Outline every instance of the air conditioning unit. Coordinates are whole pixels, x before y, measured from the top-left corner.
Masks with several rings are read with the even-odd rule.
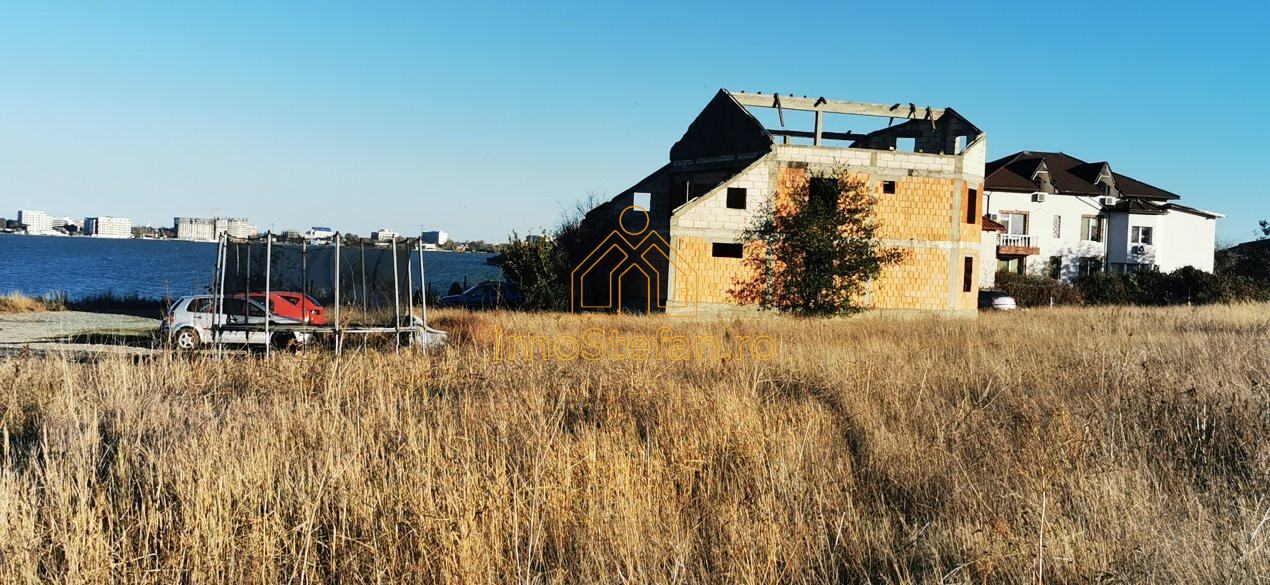
[[[1099,199],[1101,205],[1106,206],[1113,206],[1117,204],[1118,200],[1116,197],[1110,196],[1106,196]]]
[[[1130,247],[1130,254],[1141,255],[1146,253],[1146,245],[1135,245]]]
[[[1032,201],[1039,203],[1044,202],[1046,198],[1046,194],[1037,192],[1032,195]]]
[[[999,221],[999,215],[995,213],[991,213],[987,214],[988,219],[989,219],[994,222]]]

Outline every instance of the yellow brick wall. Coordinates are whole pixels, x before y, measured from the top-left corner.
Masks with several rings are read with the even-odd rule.
[[[711,241],[700,237],[678,236],[671,243],[681,257],[695,270],[699,303],[730,303],[734,302],[729,293],[736,278],[748,278],[753,272],[743,264],[743,260],[735,258],[717,258],[712,256]],[[685,278],[675,278],[674,299],[689,299],[688,284]]]
[[[896,193],[883,194],[883,179],[862,173],[877,199],[878,236],[905,251],[904,259],[898,264],[886,268],[872,284],[868,297],[870,306],[876,309],[909,311],[974,311],[977,306],[979,223],[965,224],[965,207],[970,186],[956,179],[908,176],[896,178]],[[738,278],[751,278],[752,270],[740,259],[711,257],[711,238],[676,234],[671,243],[696,272],[698,302],[704,304],[735,304],[729,292]],[[783,201],[809,178],[807,169],[781,165],[776,174],[777,202]],[[961,293],[963,257],[975,256],[974,285],[970,293]],[[688,299],[687,279],[677,278],[672,298]],[[975,218],[982,214],[982,188],[980,184],[973,186],[979,189]],[[952,307],[949,302],[950,286],[955,288]],[[954,222],[959,233],[954,241]]]
[[[948,251],[937,249],[920,249],[908,248],[903,262],[885,268],[872,285],[871,307],[878,309],[924,310],[947,310],[949,287],[948,262]]]
[[[920,177],[905,177],[896,180],[896,192],[892,194],[882,194],[882,180],[871,181],[877,201],[879,236],[884,239],[913,239],[923,241],[945,241],[950,239],[957,180]]]

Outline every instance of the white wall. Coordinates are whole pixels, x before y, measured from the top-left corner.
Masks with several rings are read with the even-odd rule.
[[[985,213],[998,214],[1008,211],[1023,211],[1029,214],[1028,234],[1031,238],[1032,245],[1039,248],[1039,254],[1028,256],[1025,261],[1026,269],[1031,274],[1045,274],[1051,257],[1058,256],[1062,258],[1061,278],[1068,279],[1078,276],[1078,261],[1081,257],[1104,257],[1104,243],[1082,240],[1081,227],[1081,215],[1097,215],[1102,209],[1096,197],[1050,194],[1046,194],[1043,202],[1033,202],[1033,194],[996,191],[986,191]],[[1060,229],[1058,238],[1054,236],[1054,216],[1060,217]]]
[[[1161,271],[1171,271],[1184,266],[1189,266],[1209,272],[1213,270],[1216,235],[1216,220],[1186,212],[1171,210],[1165,215],[1159,216],[1158,227],[1154,239],[1157,250],[1156,261]]]
[[[1033,274],[1046,274],[1050,257],[1062,257],[1061,279],[1070,279],[1079,275],[1079,258],[1106,256],[1107,263],[1156,265],[1160,271],[1168,272],[1184,266],[1192,266],[1201,270],[1212,272],[1215,245],[1216,219],[1172,209],[1165,214],[1144,214],[1110,213],[1105,223],[1102,243],[1082,240],[1081,215],[1098,215],[1100,208],[1098,197],[1046,194],[1044,202],[1035,202],[1031,193],[986,191],[985,213],[999,214],[1009,211],[1023,211],[1029,214],[1028,234],[1040,253],[1026,257],[1026,270]],[[1133,244],[1130,240],[1134,226],[1144,226],[1153,228],[1152,244],[1147,246],[1144,254],[1130,254]],[[1053,216],[1061,217],[1060,237],[1053,236]]]
[[[1159,261],[1158,246],[1162,234],[1157,222],[1163,215],[1116,213],[1111,213],[1108,222],[1107,260],[1109,264],[1128,264],[1157,265]],[[1131,253],[1132,247],[1140,245],[1132,243],[1131,234],[1134,227],[1152,227],[1152,245],[1143,245],[1144,253],[1138,254]],[[1109,267],[1113,272],[1114,267]]]
[[[995,287],[995,275],[997,271],[996,250],[999,232],[986,230],[981,233],[981,243],[979,257],[980,281],[980,290],[988,290]]]

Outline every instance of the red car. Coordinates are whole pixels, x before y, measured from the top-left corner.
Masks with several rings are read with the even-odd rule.
[[[272,291],[270,295],[271,301],[269,305],[270,311],[278,316],[297,320],[306,324],[319,325],[324,325],[328,324],[325,308],[316,300],[309,296],[299,292],[281,291]],[[266,295],[262,292],[252,292],[247,295],[250,299],[263,303]]]

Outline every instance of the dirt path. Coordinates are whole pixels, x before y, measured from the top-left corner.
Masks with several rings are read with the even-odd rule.
[[[108,343],[112,333],[122,337],[130,335],[134,338],[141,332],[158,330],[159,320],[125,315],[91,313],[72,311],[51,311],[35,313],[0,314],[0,356],[30,351],[39,353],[62,352],[99,352],[145,354],[153,352],[151,348],[131,346],[124,343]],[[97,342],[86,342],[89,338]]]

